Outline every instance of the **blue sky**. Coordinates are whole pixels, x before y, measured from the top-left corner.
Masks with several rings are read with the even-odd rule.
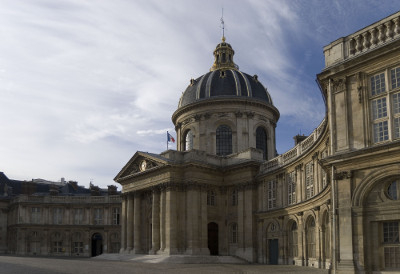
[[[281,154],[293,146],[293,136],[300,133],[307,135],[315,129],[323,119],[325,112],[322,98],[315,79],[324,66],[323,47],[338,38],[352,33],[399,10],[400,1],[334,1],[330,0],[276,1],[221,1],[145,0],[141,1],[105,0],[86,1],[82,0],[3,0],[0,9],[0,123],[0,168],[9,178],[24,180],[39,178],[56,181],[63,177],[87,186],[90,182],[103,187],[114,183],[113,178],[137,150],[159,153],[166,149],[166,130],[175,136],[171,116],[191,78],[196,78],[208,72],[213,62],[212,52],[221,39],[220,18],[223,5],[227,40],[235,50],[234,60],[241,70],[251,75],[256,74],[270,93],[281,114],[277,127],[277,151]]]

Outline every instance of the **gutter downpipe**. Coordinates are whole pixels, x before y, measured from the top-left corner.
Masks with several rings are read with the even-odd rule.
[[[332,274],[336,274],[337,265],[336,258],[336,186],[334,178],[335,172],[335,168],[332,163],[331,170],[331,189],[332,211],[332,221],[331,225],[332,239],[332,254],[331,252],[332,260]],[[333,155],[334,148],[333,143],[333,119],[332,110],[333,106],[332,99],[332,79],[329,79],[328,86],[328,117],[329,121],[330,141],[330,154]]]

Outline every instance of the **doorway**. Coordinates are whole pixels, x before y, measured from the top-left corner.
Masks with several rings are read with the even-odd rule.
[[[92,257],[96,256],[101,255],[103,250],[102,249],[102,238],[101,234],[97,233],[94,233],[92,237]]]
[[[214,223],[216,222],[212,222],[208,224],[208,247],[210,251],[210,255],[218,255],[218,224]]]
[[[269,264],[276,265],[278,264],[279,248],[278,243],[278,239],[268,239],[268,258]]]

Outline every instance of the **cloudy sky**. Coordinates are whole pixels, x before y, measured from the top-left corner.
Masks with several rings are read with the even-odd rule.
[[[358,1],[310,0],[296,1],[270,0],[229,1],[145,0],[141,1],[115,0],[0,0],[0,170],[12,179],[27,180],[37,178],[58,181],[62,176],[87,187],[91,179],[94,184],[104,187],[114,183],[113,178],[137,150],[158,153],[166,150],[166,130],[175,135],[171,115],[176,109],[179,98],[191,80],[208,72],[213,62],[212,52],[221,38],[220,18],[223,5],[227,40],[235,50],[235,61],[243,72],[258,75],[260,80],[268,89],[281,115],[277,128],[277,151],[282,153],[291,148],[295,134],[309,134],[322,121],[325,111],[322,98],[315,80],[324,65],[323,46],[400,10],[400,1]]]

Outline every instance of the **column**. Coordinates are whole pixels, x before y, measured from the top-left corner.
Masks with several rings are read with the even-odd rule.
[[[298,219],[298,225],[297,234],[298,240],[297,238],[298,250],[298,254],[296,262],[296,265],[303,266],[305,261],[305,243],[306,245],[304,234],[305,228],[304,230],[303,219],[302,213]]]
[[[127,198],[127,205],[126,212],[127,212],[125,220],[126,220],[126,247],[125,251],[128,252],[132,251],[133,245],[133,198],[133,193],[128,193]]]
[[[199,221],[203,219],[200,212],[199,207],[200,202],[199,197],[201,196],[201,192],[199,192],[199,189],[194,186],[189,186],[186,193],[187,197],[186,213],[187,217],[186,230],[187,241],[187,245],[186,254],[201,254],[201,248],[200,231],[201,227]]]
[[[141,207],[140,205],[141,201],[141,197],[140,193],[136,192],[135,193],[134,197],[133,216],[133,241],[134,239],[133,248],[133,254],[137,254],[141,252],[141,217]]]
[[[127,206],[127,194],[123,194],[122,196],[121,215],[121,244],[120,253],[123,253],[126,249],[127,245],[126,240],[127,228],[126,230],[127,220],[127,216],[126,212]]]
[[[252,262],[254,261],[253,254],[253,227],[254,223],[253,218],[253,188],[250,186],[244,190],[244,232],[244,246],[245,250],[243,255],[245,256],[244,258],[249,261]]]
[[[200,201],[199,203],[201,215],[200,215],[198,220],[200,229],[200,233],[199,237],[200,241],[200,251],[202,255],[210,255],[210,252],[208,246],[208,217],[207,194],[207,190],[204,188],[202,188],[199,193],[200,195]]]
[[[165,217],[166,229],[165,233],[166,237],[166,241],[165,252],[168,254],[177,254],[177,207],[176,190],[170,185],[166,190],[166,213]]]
[[[156,253],[160,248],[160,194],[159,190],[153,190],[152,209],[152,247],[150,251],[150,254],[156,254]]]
[[[165,248],[165,189],[162,189],[160,195],[160,252],[163,252]]]

